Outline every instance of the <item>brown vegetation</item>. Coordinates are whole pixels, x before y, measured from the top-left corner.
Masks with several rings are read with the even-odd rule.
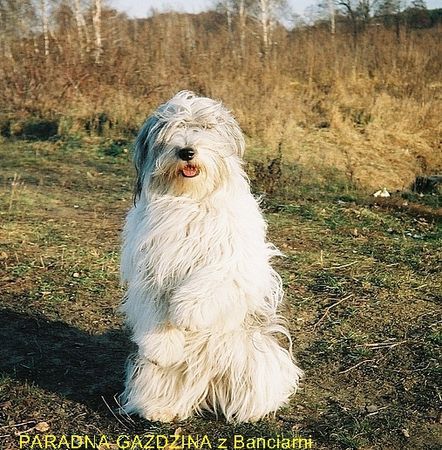
[[[352,27],[338,21],[336,33],[332,35],[325,24],[298,27],[290,32],[281,26],[273,26],[264,50],[259,20],[211,12],[195,15],[171,13],[155,15],[148,19],[129,20],[126,16],[104,8],[98,18],[96,8],[83,12],[74,9],[79,2],[62,2],[51,10],[49,42],[39,30],[39,18],[32,15],[27,19],[22,15],[19,35],[5,31],[2,37],[2,65],[0,69],[1,130],[3,135],[25,135],[29,120],[57,125],[59,134],[97,133],[118,137],[134,133],[154,107],[180,89],[190,89],[202,94],[221,99],[233,110],[250,141],[252,160],[282,152],[283,160],[312,168],[319,178],[331,168],[338,170],[352,182],[363,187],[398,189],[410,186],[416,176],[436,174],[441,168],[440,128],[441,100],[440,66],[441,62],[440,30],[437,26],[424,30],[388,27],[372,19],[355,33]],[[96,44],[97,23],[100,27],[100,44]]]

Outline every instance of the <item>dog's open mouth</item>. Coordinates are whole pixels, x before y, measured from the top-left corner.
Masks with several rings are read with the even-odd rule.
[[[181,172],[183,176],[188,178],[192,178],[198,175],[199,173],[199,169],[195,166],[188,164],[181,170]]]

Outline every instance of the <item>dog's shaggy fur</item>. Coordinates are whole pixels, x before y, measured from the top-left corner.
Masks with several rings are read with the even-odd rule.
[[[228,421],[254,421],[279,408],[296,389],[302,372],[296,365],[289,351],[280,346],[275,336],[280,333],[289,337],[276,311],[282,298],[281,279],[270,265],[270,259],[280,252],[265,240],[266,225],[242,167],[244,140],[238,124],[222,104],[184,90],[158,108],[142,128],[136,141],[134,157],[137,174],[135,205],[128,214],[124,230],[121,268],[122,278],[127,285],[127,293],[122,307],[139,351],[128,362],[126,385],[122,398],[124,411],[138,414],[150,420],[168,421],[188,418],[192,413],[207,410],[223,414]]]

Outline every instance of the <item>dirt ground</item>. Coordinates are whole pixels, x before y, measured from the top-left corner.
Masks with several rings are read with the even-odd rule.
[[[21,448],[62,448],[90,448],[84,437],[107,439],[100,448],[268,448],[306,448],[329,449],[441,449],[440,380],[441,209],[439,196],[429,194],[423,197],[410,193],[375,202],[372,196],[341,185],[288,184],[282,193],[273,184],[262,202],[269,225],[269,237],[286,255],[274,263],[283,278],[286,295],[284,310],[294,342],[294,352],[306,375],[301,389],[287,406],[273,417],[254,424],[230,425],[209,415],[168,426],[114,414],[117,394],[121,393],[125,360],[132,348],[117,310],[122,294],[118,278],[119,240],[123,219],[132,202],[132,170],[127,149],[94,139],[68,139],[51,142],[8,141],[0,142],[0,292],[0,449],[9,450]],[[148,442],[149,437],[180,435],[179,447],[163,440]],[[48,434],[56,437],[45,447],[39,446]],[[77,435],[76,447],[61,440]]]

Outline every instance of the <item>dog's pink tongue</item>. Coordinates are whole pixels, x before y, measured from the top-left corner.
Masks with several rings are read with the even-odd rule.
[[[186,166],[183,168],[183,172],[184,176],[188,177],[192,177],[196,175],[197,174],[197,170],[196,167],[190,166]]]

